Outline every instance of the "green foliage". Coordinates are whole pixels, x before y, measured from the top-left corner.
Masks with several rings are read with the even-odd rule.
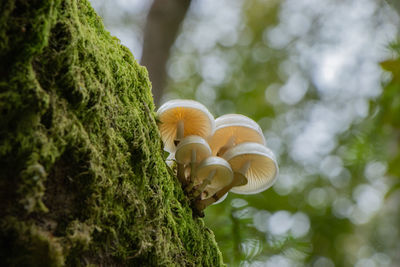
[[[400,125],[400,50],[400,43],[392,44],[396,55],[396,59],[384,61],[381,64],[384,69],[392,74],[390,82],[385,87],[382,95],[377,102],[377,106],[379,109],[376,120],[376,125],[382,125],[373,132],[380,135],[385,139],[385,151],[388,158],[389,166],[389,173],[397,178],[395,182],[395,188],[399,188],[400,182],[398,179],[400,176],[400,143],[399,141]]]
[[[86,1],[8,1],[1,2],[0,25],[0,186],[0,261],[2,266],[79,266],[83,265],[132,266],[216,266],[223,265],[221,256],[214,239],[213,233],[208,230],[201,219],[193,219],[188,203],[177,181],[170,173],[165,164],[155,117],[147,71],[137,63],[130,52],[105,30],[100,19]]]

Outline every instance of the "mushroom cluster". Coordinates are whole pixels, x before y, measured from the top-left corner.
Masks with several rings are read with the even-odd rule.
[[[178,99],[166,102],[157,111],[161,136],[166,151],[171,154],[168,158],[176,160],[177,167],[177,177],[192,201],[192,205],[200,215],[207,206],[221,202],[225,199],[229,191],[238,194],[255,194],[267,189],[275,182],[278,171],[278,166],[273,152],[266,147],[263,133],[259,125],[248,117],[238,114],[227,114],[215,119],[205,106],[193,100],[182,100]]]

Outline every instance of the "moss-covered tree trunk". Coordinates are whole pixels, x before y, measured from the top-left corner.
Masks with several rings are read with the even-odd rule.
[[[130,52],[105,30],[100,19],[85,0],[5,0],[0,3],[0,245],[0,266],[83,266],[87,265],[112,266],[190,266],[194,265],[217,266],[223,263],[213,236],[200,219],[193,219],[191,210],[176,178],[170,174],[163,160],[160,138],[155,121],[153,104],[146,70],[137,64]]]

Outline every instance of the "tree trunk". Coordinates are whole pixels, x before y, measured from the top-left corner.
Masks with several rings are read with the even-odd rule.
[[[101,20],[85,0],[52,1],[48,0],[5,0],[0,3],[0,247],[0,266],[73,266],[77,265],[118,266],[191,266],[195,265],[210,266],[224,265],[213,235],[205,226],[202,220],[192,217],[192,212],[177,180],[170,172],[165,164],[151,96],[150,87],[146,69],[138,65],[131,53],[104,29]]]
[[[153,96],[155,105],[159,106],[164,90],[166,83],[167,74],[166,69],[167,61],[169,57],[170,50],[175,41],[182,23],[185,17],[191,2],[191,0],[154,0],[154,1],[148,15],[144,35],[144,40],[142,57],[141,62],[148,70],[152,85]]]

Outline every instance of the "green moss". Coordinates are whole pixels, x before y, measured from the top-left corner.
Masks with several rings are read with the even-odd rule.
[[[157,128],[147,72],[145,68],[139,66],[129,51],[105,30],[100,19],[86,1],[6,1],[0,3],[0,232],[0,242],[11,245],[0,252],[0,261],[12,266],[39,266],[81,265],[131,266],[138,265],[215,266],[224,265],[212,233],[204,225],[202,219],[192,219],[192,212],[176,178],[171,176],[163,160],[159,133]]]

